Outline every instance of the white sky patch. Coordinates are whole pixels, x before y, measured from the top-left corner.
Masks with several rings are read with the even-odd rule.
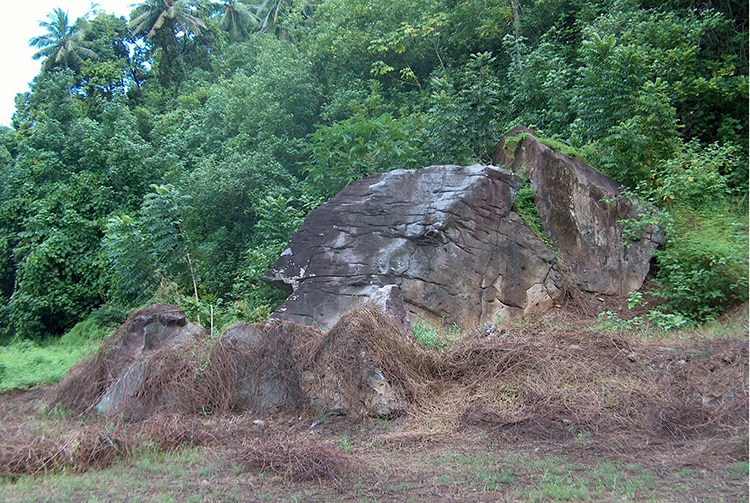
[[[95,8],[101,11],[128,18],[135,5],[142,3],[134,0],[100,0],[96,3],[89,0],[29,0],[29,4],[21,2],[4,3],[0,20],[0,47],[5,48],[0,54],[0,68],[4,68],[0,83],[0,126],[10,126],[11,118],[15,111],[15,95],[29,90],[29,85],[39,72],[43,60],[33,60],[32,56],[38,49],[28,46],[29,39],[47,32],[39,26],[39,21],[49,21],[46,15],[58,7],[67,12],[70,24]]]

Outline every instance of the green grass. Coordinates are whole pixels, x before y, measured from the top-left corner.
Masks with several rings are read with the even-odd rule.
[[[447,487],[469,483],[474,491],[511,493],[514,501],[608,501],[637,499],[649,494],[655,487],[654,474],[638,465],[603,459],[596,460],[594,465],[573,461],[565,457],[552,455],[539,458],[528,454],[506,455],[502,456],[488,453],[472,456],[453,454],[425,459],[422,464],[435,470],[440,485]],[[731,474],[725,474],[728,478],[742,471],[741,467],[734,469],[730,467]]]
[[[574,460],[565,456],[540,454],[535,451],[499,452],[480,452],[473,450],[462,455],[457,452],[411,459],[409,463],[396,452],[384,453],[387,460],[396,460],[398,469],[383,470],[375,459],[369,475],[379,477],[388,472],[387,492],[403,501],[420,501],[414,494],[423,494],[426,489],[435,495],[478,494],[496,493],[498,501],[527,502],[552,502],[663,501],[666,496],[693,500],[693,496],[713,493],[718,501],[733,501],[736,494],[742,499],[739,489],[732,493],[716,493],[716,480],[725,486],[733,483],[738,489],[748,476],[748,463],[744,461],[729,464],[709,477],[699,476],[693,470],[676,468],[672,471],[656,470],[623,460],[594,457],[584,460]],[[81,474],[61,473],[38,476],[22,476],[14,480],[0,478],[0,491],[5,501],[19,503],[49,501],[196,501],[238,502],[248,501],[374,501],[367,499],[372,480],[368,478],[335,484],[286,485],[277,477],[238,468],[231,452],[197,447],[168,452],[156,450],[146,444],[137,448],[132,457],[118,461],[111,468]]]
[[[93,470],[80,475],[65,473],[50,474],[43,476],[23,476],[12,482],[0,479],[0,489],[3,493],[6,502],[27,503],[46,501],[82,501],[87,502],[144,501],[211,501],[211,491],[216,488],[200,482],[212,477],[196,477],[201,472],[206,456],[205,451],[195,448],[168,453],[160,452],[152,452],[147,449],[128,461],[122,461],[104,470]],[[231,501],[228,499],[214,498],[218,501]],[[215,469],[216,465],[210,463]]]
[[[750,473],[748,461],[737,461],[724,469],[724,475],[728,478],[735,480],[747,480]]]
[[[423,347],[428,349],[441,350],[445,349],[450,343],[454,341],[460,336],[461,330],[457,324],[447,328],[434,326],[422,320],[416,322],[412,326],[412,333],[419,344]]]
[[[82,321],[61,337],[39,342],[28,340],[16,340],[5,346],[0,346],[0,393],[16,389],[30,389],[40,385],[53,384],[59,381],[75,363],[87,356],[93,356],[100,347],[104,337],[114,329],[114,324],[108,323],[102,326],[96,316],[92,315],[89,319]]]
[[[14,389],[29,389],[39,385],[56,383],[65,375],[76,362],[87,354],[95,352],[101,344],[92,342],[85,345],[69,345],[59,342],[44,345],[40,345],[32,341],[20,341],[0,348],[0,392],[4,392]]]

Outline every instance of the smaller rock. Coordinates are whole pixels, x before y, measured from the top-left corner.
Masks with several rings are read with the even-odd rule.
[[[132,313],[103,347],[98,358],[88,367],[71,372],[60,384],[59,399],[61,403],[72,410],[89,410],[91,404],[78,404],[66,403],[66,396],[75,396],[74,389],[90,388],[85,392],[77,392],[82,400],[95,400],[94,410],[108,416],[123,414],[134,419],[146,418],[161,408],[175,406],[160,387],[144,389],[148,380],[160,380],[159,372],[169,372],[172,368],[160,364],[185,348],[202,340],[205,336],[205,329],[187,321],[184,311],[175,306],[166,304],[155,304]]]
[[[586,164],[579,157],[570,157],[550,147],[532,130],[518,125],[497,144],[494,159],[496,165],[505,167],[530,182],[534,192],[534,199],[545,234],[552,240],[558,259],[569,268],[578,286],[585,291],[608,295],[623,295],[641,288],[650,268],[650,262],[656,249],[667,241],[662,228],[656,226],[645,226],[639,239],[623,244],[623,221],[631,219],[640,219],[646,210],[637,200],[623,193],[615,181]],[[541,305],[540,312],[552,305]]]
[[[302,386],[314,409],[332,415],[391,417],[404,413],[416,386],[427,380],[416,369],[403,363],[418,361],[418,347],[410,332],[404,332],[375,301],[349,310],[324,337],[311,352],[302,375]]]
[[[260,325],[238,323],[227,329],[213,348],[210,359],[214,371],[223,373],[218,394],[225,393],[229,401],[220,405],[221,409],[252,411],[258,414],[274,412],[278,410],[295,410],[302,405],[305,399],[300,386],[300,377],[297,360],[294,350],[297,338],[314,332],[314,337],[318,335],[317,330],[289,322],[279,322]]]
[[[497,336],[500,333],[498,328],[496,324],[488,322],[483,325],[482,330],[483,335],[487,337]]]
[[[380,288],[364,301],[376,306],[403,331],[411,333],[412,327],[411,322],[408,316],[400,288],[396,285],[386,285]]]

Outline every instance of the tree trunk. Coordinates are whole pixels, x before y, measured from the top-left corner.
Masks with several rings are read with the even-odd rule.
[[[511,4],[513,13],[514,34],[517,39],[521,36],[521,24],[519,8],[519,0],[511,0]]]

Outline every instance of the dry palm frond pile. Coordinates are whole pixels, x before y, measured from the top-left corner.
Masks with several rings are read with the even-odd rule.
[[[79,413],[93,413],[101,397],[136,361],[142,350],[150,341],[143,325],[145,319],[153,318],[162,319],[165,325],[175,325],[184,319],[184,312],[175,306],[163,304],[155,304],[129,314],[127,319],[101,347],[93,361],[84,361],[76,365],[58,385],[52,397],[50,405]],[[161,359],[170,359],[170,354]],[[170,348],[164,348],[166,353]]]
[[[626,339],[623,335],[561,330],[538,325],[506,329],[488,338],[478,331],[458,341],[444,356],[441,381],[446,387],[432,402],[442,404],[443,414],[459,419],[459,423],[491,427],[501,432],[541,439],[560,439],[626,432],[655,437],[683,437],[714,435],[742,440],[742,432],[747,429],[748,392],[748,349],[746,340],[715,339],[696,346],[694,341],[690,348],[668,347]]]
[[[323,336],[302,341],[298,352],[300,356],[299,364],[304,375],[311,376],[313,381],[308,388],[308,394],[318,397],[324,397],[323,403],[329,405],[335,402],[351,416],[361,417],[372,413],[369,404],[373,394],[373,375],[382,376],[392,390],[392,397],[399,404],[390,404],[398,410],[417,407],[428,394],[436,364],[434,356],[418,345],[412,335],[406,333],[377,307],[365,306],[345,315],[328,333]]]
[[[242,447],[238,456],[240,462],[246,469],[272,472],[281,476],[285,481],[319,481],[338,480],[354,474],[360,469],[360,462],[356,456],[344,452],[337,447],[315,444],[300,443],[299,439],[286,436],[280,436],[260,441],[256,441]]]
[[[5,433],[0,444],[0,476],[42,473],[65,470],[76,472],[83,472],[93,468],[104,468],[117,459],[128,454],[131,446],[128,437],[118,432],[113,432],[99,425],[86,425],[75,429],[68,433],[63,433],[58,436],[50,435],[42,435],[32,436],[21,429]]]
[[[293,412],[305,408],[304,399],[300,384],[299,346],[321,338],[325,335],[316,328],[288,322],[276,322],[257,325],[239,324],[229,329],[210,350],[206,371],[200,384],[208,410],[221,412],[250,410],[258,412],[281,409]]]
[[[20,427],[4,426],[0,455],[0,474],[17,474],[104,466],[145,440],[168,450],[183,445],[244,445],[240,457],[244,466],[277,472],[289,480],[325,480],[343,477],[357,460],[320,441],[314,445],[301,432],[327,412],[340,406],[348,415],[343,421],[355,422],[372,413],[373,377],[376,373],[398,403],[388,405],[403,424],[416,430],[447,433],[476,428],[487,430],[497,441],[592,442],[625,453],[637,438],[640,446],[699,440],[706,454],[735,459],[747,459],[748,399],[748,337],[709,337],[696,333],[667,339],[649,338],[623,333],[598,333],[582,328],[566,328],[563,312],[533,321],[508,324],[497,330],[469,332],[442,351],[426,350],[378,309],[367,306],[344,316],[328,333],[287,322],[236,326],[216,342],[199,337],[190,344],[160,349],[150,356],[133,399],[148,414],[131,414],[137,422],[119,422],[107,429],[95,418],[58,434],[39,434]],[[56,406],[81,413],[93,411],[104,390],[132,360],[116,361],[117,333],[93,361],[79,366],[52,392]],[[255,419],[268,419],[273,426],[262,434],[253,427]]]

